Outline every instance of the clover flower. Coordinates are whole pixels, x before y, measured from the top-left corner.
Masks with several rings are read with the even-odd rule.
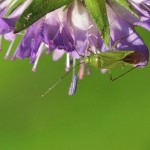
[[[89,49],[95,53],[98,49],[102,52],[106,52],[110,50],[131,50],[135,51],[141,55],[142,59],[138,65],[144,66],[148,63],[149,55],[148,50],[145,44],[138,34],[134,29],[135,25],[141,26],[150,31],[150,0],[130,0],[126,1],[112,0],[101,0],[101,2],[96,0],[92,4],[92,0],[60,0],[60,3],[55,2],[51,0],[46,1],[42,0],[28,0],[24,1],[16,0],[15,1],[9,0],[4,0],[0,2],[0,39],[2,39],[2,35],[4,35],[4,39],[12,41],[5,55],[5,59],[8,59],[12,46],[19,33],[24,35],[13,55],[12,60],[16,58],[24,59],[29,57],[32,64],[33,62],[33,71],[36,71],[37,65],[40,58],[45,51],[48,54],[52,52],[53,54],[53,60],[57,60],[65,54],[66,54],[66,71],[69,71],[71,65],[75,66],[76,59],[80,59],[82,63],[83,59],[81,56],[89,56],[90,52],[86,50]],[[81,63],[78,75],[81,80],[83,78],[85,65]],[[41,8],[45,8],[41,13],[35,15]],[[54,8],[50,8],[56,4],[60,6]],[[22,25],[25,30],[22,33],[22,28],[18,29]],[[119,39],[119,42],[114,46],[116,47],[111,48]],[[87,73],[90,74],[89,68],[87,66]],[[100,13],[93,13],[97,10],[100,10]],[[40,7],[41,2],[46,3]],[[46,6],[47,4],[51,5],[52,2],[52,6]],[[103,8],[105,5],[106,13]],[[31,7],[33,7],[38,7],[35,9]],[[100,16],[99,19],[95,17]],[[62,2],[62,5],[59,4]],[[17,25],[22,24],[19,26]]]

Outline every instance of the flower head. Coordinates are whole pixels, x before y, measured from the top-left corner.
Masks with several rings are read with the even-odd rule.
[[[27,0],[19,5],[7,18],[5,17],[9,9],[14,6],[15,2],[11,0],[5,0],[0,3],[0,36],[4,35],[5,39],[11,41],[10,47],[6,53],[5,57],[7,60],[12,46],[18,34],[24,34],[22,39],[12,57],[12,59],[18,58],[23,59],[29,57],[32,64],[33,62],[33,71],[35,71],[39,60],[44,51],[48,54],[53,52],[53,59],[56,61],[66,53],[66,70],[68,71],[71,65],[75,66],[75,59],[80,59],[82,63],[84,57],[92,55],[92,53],[99,53],[111,51],[131,50],[136,52],[137,56],[142,59],[133,65],[143,66],[147,64],[149,57],[148,49],[138,34],[134,29],[135,25],[141,26],[145,28],[150,31],[150,4],[149,0],[128,0],[127,5],[123,5],[116,0],[106,0],[106,7],[107,13],[110,29],[110,39],[109,46],[105,44],[104,40],[101,35],[103,35],[103,30],[99,33],[99,28],[95,20],[91,15],[88,10],[86,6],[87,1],[89,2],[90,0],[85,0],[85,2],[80,0],[75,0],[69,4],[67,8],[64,6],[60,8],[48,13],[28,27],[23,33],[19,33],[15,34],[14,31],[16,24],[19,18],[24,12],[29,5],[32,4],[32,0]],[[84,72],[84,64],[81,64],[78,75],[80,79],[83,78]],[[25,19],[28,20],[33,15],[30,12]],[[89,68],[87,68],[87,72],[90,73]],[[132,7],[132,10],[129,8]]]

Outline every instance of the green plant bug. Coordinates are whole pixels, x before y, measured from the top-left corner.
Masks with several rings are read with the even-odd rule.
[[[102,52],[98,54],[93,54],[84,58],[84,62],[89,65],[93,66],[98,69],[107,69],[109,71],[110,79],[113,81],[117,79],[118,77],[113,79],[112,77],[111,70],[116,68],[120,68],[128,66],[130,66],[132,67],[131,70],[138,67],[138,66],[133,67],[133,65],[135,65],[141,62],[143,59],[142,55],[135,51],[129,50],[118,50],[114,51]],[[128,70],[127,72],[129,72]]]
[[[117,45],[119,43],[124,39],[134,33],[132,33],[120,39],[111,47],[109,51],[105,52],[101,52],[101,50],[97,48],[96,51],[98,53],[93,53],[93,51],[90,51],[90,48],[87,48],[87,52],[88,50],[91,54],[88,56],[84,56],[80,54],[79,53],[75,48],[75,50],[82,59],[83,57],[83,62],[77,64],[72,67],[69,72],[65,73],[61,78],[56,81],[54,85],[47,90],[42,96],[43,97],[52,90],[55,86],[59,84],[59,82],[63,80],[71,71],[75,72],[74,69],[81,64],[86,64],[90,66],[92,66],[98,69],[104,69],[108,70],[109,75],[110,79],[111,80],[113,81],[121,77],[134,69],[139,67],[138,63],[142,62],[144,58],[143,54],[134,50],[114,50],[114,49]],[[126,67],[127,66],[133,67],[131,69],[122,74],[115,78],[112,77],[112,75],[111,70],[113,69]],[[74,95],[76,91],[77,81],[76,83],[73,77],[72,82],[69,91],[71,91],[69,95]],[[68,37],[67,33],[66,31],[66,36]],[[61,22],[60,23],[61,25]],[[72,92],[73,91],[75,92]]]
[[[79,56],[83,57],[83,62],[77,64],[73,67],[72,67],[70,71],[65,74],[61,78],[57,80],[54,85],[47,90],[42,96],[43,97],[48,93],[61,81],[70,73],[78,66],[81,64],[86,64],[94,67],[98,69],[107,69],[109,73],[110,80],[114,81],[115,80],[126,74],[139,66],[135,64],[141,63],[144,58],[141,53],[131,50],[117,50],[113,51],[111,50],[107,52],[101,52],[98,54],[94,54],[92,51],[90,56],[84,56],[84,57],[81,55]],[[126,66],[131,66],[132,68],[126,72],[113,79],[112,76],[111,70],[113,69],[125,67]],[[75,85],[74,87],[73,85],[72,87],[76,89]],[[73,95],[74,95],[74,93],[70,94]],[[77,91],[75,90],[71,89],[74,91]],[[135,65],[135,67],[132,66]],[[119,42],[115,43],[116,44]],[[77,87],[77,84],[76,85]]]

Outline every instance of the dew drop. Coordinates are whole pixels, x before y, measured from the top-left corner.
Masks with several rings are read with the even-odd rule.
[[[32,14],[33,13],[29,13],[25,18],[27,20],[29,20],[31,18]]]

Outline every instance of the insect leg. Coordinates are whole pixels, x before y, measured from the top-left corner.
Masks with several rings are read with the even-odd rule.
[[[87,51],[93,54],[96,54],[88,48],[90,48],[91,47],[87,48]]]
[[[113,81],[112,74],[110,70],[110,68],[108,71],[110,80]]]
[[[113,81],[114,81],[125,75],[135,69],[139,67],[137,66],[134,67],[130,69],[124,73],[118,76],[119,77],[112,78],[112,76],[111,74],[110,80]]]
[[[117,41],[116,42],[113,46],[112,44],[111,50],[115,48],[120,42],[134,33],[133,31],[132,33],[121,38]]]

